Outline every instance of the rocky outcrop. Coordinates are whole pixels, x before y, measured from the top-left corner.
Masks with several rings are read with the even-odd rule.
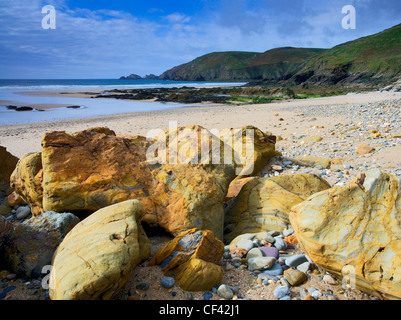
[[[233,239],[241,234],[268,231],[283,231],[290,223],[288,216],[292,206],[300,203],[313,194],[331,187],[324,179],[312,174],[297,174],[295,175],[285,175],[269,178],[260,178],[254,179],[245,184],[238,195],[226,209],[224,237],[226,243],[229,243]]]
[[[181,233],[156,252],[148,264],[149,266],[160,265],[165,275],[174,277],[177,283],[183,290],[190,291],[194,291],[209,290],[220,283],[223,277],[224,271],[218,264],[224,253],[224,245],[210,230],[204,230],[192,229]]]
[[[289,217],[300,244],[310,258],[327,271],[345,279],[351,285],[358,289],[386,299],[401,299],[400,267],[401,257],[401,183],[396,177],[374,169],[365,174],[361,174],[346,186],[332,188],[313,195],[303,202],[293,207]]]
[[[144,213],[142,203],[137,200],[130,200],[101,209],[82,221],[71,230],[57,249],[53,259],[50,277],[50,299],[55,300],[91,300],[100,299],[107,300],[117,298],[128,281],[132,270],[138,263],[148,258],[150,254],[150,244],[140,222]]]

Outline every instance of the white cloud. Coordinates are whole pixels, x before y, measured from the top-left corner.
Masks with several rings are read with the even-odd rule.
[[[172,13],[172,14],[162,17],[170,23],[188,23],[191,19],[190,17],[183,14],[177,13]]]

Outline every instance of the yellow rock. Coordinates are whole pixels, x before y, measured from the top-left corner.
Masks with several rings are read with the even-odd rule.
[[[318,135],[313,135],[315,136],[308,136],[301,140],[301,142],[302,144],[307,143],[313,143],[322,141],[323,139],[322,137]]]
[[[313,261],[329,272],[343,277],[351,286],[371,294],[387,299],[401,299],[401,224],[401,185],[395,176],[375,170],[370,170],[366,175],[362,174],[347,185],[342,187],[335,187],[311,196],[305,201],[293,207],[289,217],[302,248]]]
[[[224,129],[219,132],[219,136],[222,141],[230,146],[234,149],[235,154],[233,157],[233,162],[235,163],[236,173],[239,177],[244,176],[251,176],[263,169],[263,168],[273,156],[280,154],[275,149],[276,137],[269,132],[264,133],[259,129],[253,126],[245,126],[237,129],[228,128],[230,129]]]
[[[43,182],[43,175],[41,153],[31,153],[26,155],[20,159],[10,179],[11,187],[14,188],[15,192],[21,196],[24,201],[30,204],[32,213],[37,216],[43,213],[42,205],[43,193],[42,180]]]
[[[375,148],[366,144],[362,144],[357,148],[356,153],[364,155],[364,154],[368,154],[372,152],[374,149]]]
[[[90,300],[101,299],[106,300],[118,298],[122,290],[130,278],[132,269],[140,262],[148,258],[150,254],[150,244],[142,228],[140,221],[143,215],[143,206],[139,200],[130,200],[101,209],[76,225],[67,235],[54,254],[50,279],[50,299],[55,300]]]
[[[325,169],[330,169],[331,165],[332,164],[330,159],[320,157],[310,156],[303,156],[301,157],[296,157],[296,159],[307,164],[311,166],[320,166]]]
[[[177,283],[183,290],[192,291],[208,290],[220,283],[223,277],[224,271],[218,264],[224,252],[224,244],[209,230],[204,230],[192,229],[181,233],[157,251],[150,261],[148,266],[157,265],[161,265],[164,274],[174,277]]]
[[[282,231],[287,227],[290,222],[288,216],[292,206],[302,202],[306,198],[315,193],[327,189],[331,187],[329,183],[317,176],[312,174],[297,174],[293,175],[285,175],[269,178],[258,178],[250,181],[244,185],[237,197],[229,207],[227,207],[225,215],[225,226],[224,235],[225,243],[230,243],[233,239],[242,234],[266,231]]]

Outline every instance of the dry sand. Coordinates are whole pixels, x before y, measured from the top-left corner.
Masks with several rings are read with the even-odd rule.
[[[401,99],[401,93],[378,93],[374,92],[351,95],[288,101],[268,104],[235,106],[218,105],[175,109],[164,111],[141,112],[65,121],[5,126],[0,126],[0,145],[5,146],[9,152],[19,157],[27,153],[40,151],[42,137],[45,132],[57,130],[58,131],[74,132],[94,127],[105,126],[120,134],[146,135],[151,129],[167,129],[171,121],[179,126],[198,124],[208,129],[221,129],[229,127],[240,127],[246,125],[253,125],[264,131],[270,131],[274,134],[284,136],[288,134],[305,134],[312,124],[318,124],[326,129],[332,128],[337,122],[346,122],[350,120],[346,114],[333,117],[317,116],[315,121],[309,122],[305,119],[301,119],[298,112],[291,111],[291,108],[325,105],[331,105],[356,104]],[[279,117],[274,116],[279,113]]]

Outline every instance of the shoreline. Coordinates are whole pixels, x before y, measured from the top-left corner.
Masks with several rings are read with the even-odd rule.
[[[238,128],[247,125],[253,125],[264,131],[268,131],[283,138],[282,146],[291,146],[292,136],[310,134],[312,130],[314,134],[321,134],[333,129],[337,123],[348,123],[358,120],[346,114],[347,110],[357,105],[372,103],[381,103],[385,101],[401,100],[401,93],[381,93],[375,92],[350,95],[275,102],[268,104],[238,105],[203,105],[163,110],[133,112],[67,120],[0,126],[0,145],[4,146],[13,154],[21,158],[26,153],[40,151],[42,135],[49,131],[65,131],[71,133],[95,127],[107,127],[119,134],[141,135],[145,136],[152,129],[165,129],[169,127],[169,122],[174,121],[179,126],[184,126],[197,124],[208,129]],[[334,112],[335,116],[323,113],[309,117],[300,115],[307,113],[311,108],[319,110],[325,108]],[[325,128],[313,130],[310,128],[317,125]]]

